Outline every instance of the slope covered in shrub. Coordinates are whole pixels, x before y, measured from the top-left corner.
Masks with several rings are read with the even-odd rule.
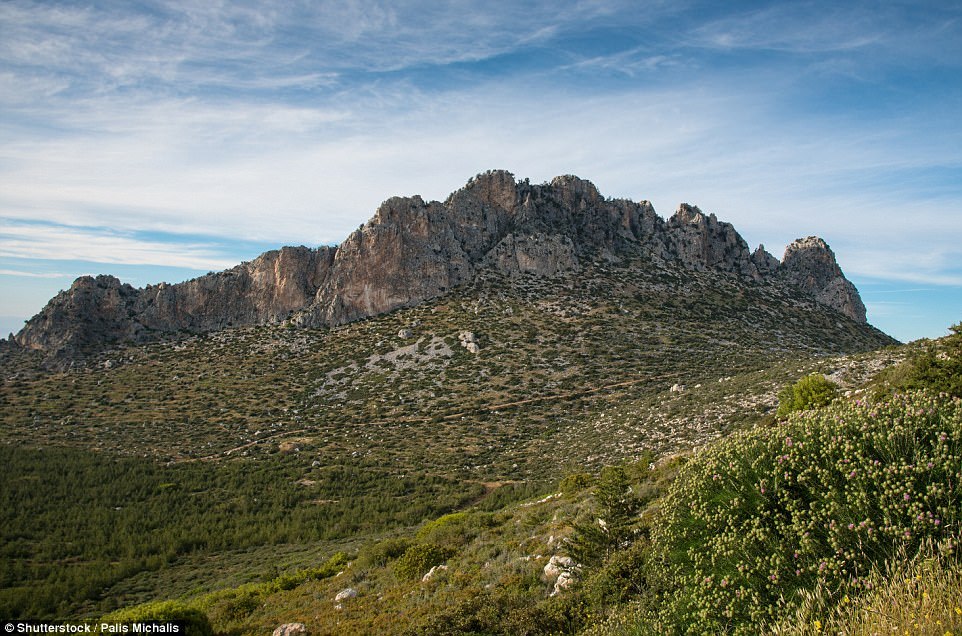
[[[661,519],[653,527],[653,566],[663,571],[666,603],[656,613],[659,630],[698,633],[756,633],[760,625],[772,623],[794,608],[801,591],[820,588],[857,594],[870,585],[869,574],[900,553],[914,554],[923,542],[931,541],[953,551],[962,519],[962,400],[916,392],[876,403],[840,402],[824,409],[797,414],[781,425],[736,434],[707,448],[688,463],[663,502]]]

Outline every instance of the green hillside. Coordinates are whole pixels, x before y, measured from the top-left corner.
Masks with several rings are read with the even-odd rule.
[[[566,537],[591,504],[588,490],[520,509],[518,503],[555,493],[565,476],[628,461],[635,479],[648,483],[647,464],[771,420],[783,384],[817,369],[853,387],[907,355],[878,331],[772,286],[641,261],[592,264],[574,276],[551,278],[492,276],[431,302],[332,330],[305,330],[281,326],[235,329],[138,346],[118,346],[65,371],[46,371],[29,352],[5,353],[0,394],[3,471],[3,572],[0,606],[9,617],[92,617],[149,599],[190,598],[246,584],[265,613],[245,615],[234,622],[253,634],[305,601],[260,601],[263,594],[318,594],[341,581],[293,572],[316,569],[338,552],[353,556],[396,534],[408,542],[421,522],[461,510],[480,524],[439,554],[460,554],[476,541],[494,551],[478,564],[472,580],[433,602],[444,608],[472,585],[512,588],[488,579],[483,562],[508,557],[494,538],[522,544],[536,527]],[[511,556],[514,579],[526,590],[512,606],[526,608],[545,591],[537,559],[516,560],[549,551],[532,545],[528,552]],[[649,489],[654,498],[674,471],[669,460]],[[226,629],[213,600],[206,600],[216,630]],[[417,620],[442,620],[418,604]],[[391,568],[380,566],[370,576],[398,577]]]

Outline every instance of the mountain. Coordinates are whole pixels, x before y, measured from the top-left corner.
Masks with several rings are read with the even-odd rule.
[[[770,286],[804,296],[860,324],[865,324],[865,309],[855,287],[845,278],[829,245],[813,236],[790,243],[781,262],[759,246],[753,253],[733,226],[684,203],[667,222],[657,215],[649,202],[603,198],[592,183],[574,176],[560,176],[541,186],[517,180],[507,171],[490,171],[477,176],[442,202],[425,202],[420,196],[391,198],[380,205],[373,218],[335,247],[284,247],[227,270],[173,285],[163,283],[138,290],[112,276],[82,277],[55,297],[14,336],[15,344],[62,360],[99,349],[115,341],[148,342],[176,332],[202,333],[237,326],[265,325],[286,321],[302,327],[332,327],[420,303],[487,276],[540,277],[575,275],[591,263],[634,262],[732,278],[748,286]]]
[[[286,572],[308,567],[312,585],[358,585],[360,602],[315,610],[316,595],[291,606],[292,617],[360,621],[355,633],[398,633],[411,621],[376,627],[351,608],[372,599],[362,566],[355,568],[321,583],[316,567],[339,549],[352,554],[397,532],[413,537],[422,521],[453,511],[497,511],[514,502],[555,493],[563,477],[630,460],[646,470],[651,461],[705,447],[733,432],[771,423],[780,388],[813,371],[833,376],[854,392],[881,368],[898,362],[892,339],[866,323],[861,302],[824,241],[811,237],[790,244],[782,261],[745,243],[732,226],[687,204],[665,221],[645,202],[604,199],[589,182],[569,176],[536,186],[499,171],[478,176],[443,202],[394,197],[380,206],[374,217],[337,247],[286,247],[236,267],[179,284],[134,288],[108,276],[80,278],[0,348],[0,525],[1,614],[14,618],[92,617],[140,601],[223,592],[209,607],[218,633],[268,634],[287,611],[270,602],[222,589],[266,580],[257,592],[307,590]],[[566,536],[590,501],[531,505],[532,517],[504,518],[510,549],[478,552],[479,589],[516,589],[500,578],[524,571],[525,600],[540,595],[540,572],[550,552],[527,541],[535,525],[543,538]],[[413,588],[394,586],[385,597],[397,601]],[[428,626],[419,633],[446,633]]]

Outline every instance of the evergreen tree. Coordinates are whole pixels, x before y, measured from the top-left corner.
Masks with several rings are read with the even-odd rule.
[[[635,532],[635,522],[640,505],[640,500],[632,491],[626,470],[623,466],[611,466],[603,469],[593,495],[596,504],[595,513],[590,520],[575,525],[569,550],[572,557],[582,565],[591,566],[598,565],[608,560],[615,552],[628,546]]]
[[[956,397],[962,397],[962,322],[950,327],[951,335],[941,340],[939,347],[930,347],[913,362],[912,369],[909,375],[908,388],[926,388],[940,392],[944,392]]]

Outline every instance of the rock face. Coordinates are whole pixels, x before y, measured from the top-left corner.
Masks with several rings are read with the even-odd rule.
[[[718,221],[714,214],[706,216],[696,207],[683,203],[667,223],[670,252],[686,267],[697,270],[715,270],[759,278],[759,272],[751,257],[748,245],[730,224]]]
[[[426,202],[417,196],[391,198],[379,206],[373,218],[335,247],[287,247],[266,253],[251,262],[175,285],[162,284],[136,289],[111,276],[83,277],[57,296],[15,336],[17,345],[67,356],[117,340],[144,341],[180,331],[203,332],[232,326],[274,323],[289,319],[302,326],[334,326],[434,298],[488,270],[509,276],[563,276],[576,273],[585,261],[616,261],[626,256],[640,256],[698,271],[713,271],[754,281],[788,286],[860,322],[865,322],[865,309],[853,285],[845,279],[825,241],[812,237],[790,244],[781,263],[760,246],[754,253],[732,226],[685,203],[667,222],[657,215],[649,202],[605,199],[590,182],[567,174],[540,186],[518,181],[507,171],[492,171],[477,176],[443,202]]]
[[[789,283],[813,297],[820,303],[833,308],[861,323],[866,322],[866,310],[854,285],[845,278],[830,247],[820,238],[811,236],[803,239],[798,239],[787,246],[783,259],[776,272],[778,278]]]
[[[49,351],[73,352],[114,340],[144,341],[161,334],[183,331],[208,331],[238,325],[254,325],[280,321],[311,302],[330,267],[334,248],[287,247],[264,253],[255,260],[218,273],[213,273],[175,285],[162,284],[136,289],[112,276],[79,277],[68,290],[59,294],[36,316],[30,320],[15,339],[21,346]]]

